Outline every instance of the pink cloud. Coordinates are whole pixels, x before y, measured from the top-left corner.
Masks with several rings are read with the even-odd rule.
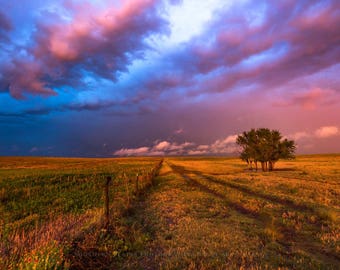
[[[174,134],[178,135],[184,133],[184,129],[181,128],[176,130],[175,129]]]
[[[338,92],[330,89],[315,88],[311,88],[311,89],[307,91],[297,92],[293,92],[291,95],[282,97],[281,100],[275,101],[273,105],[282,106],[300,106],[307,110],[311,110],[316,109],[317,106],[328,104],[332,103],[340,98]]]
[[[302,27],[298,21],[305,16],[305,10],[314,9],[312,1],[301,5],[294,1],[285,2],[271,1],[265,1],[268,7],[263,15],[263,21],[261,25],[254,26],[249,23],[244,10],[256,8],[256,2],[250,1],[248,5],[242,8],[230,10],[223,14],[211,27],[204,37],[212,42],[202,42],[202,37],[198,38],[188,47],[184,57],[189,60],[185,66],[188,72],[206,74],[218,69],[218,76],[209,76],[197,85],[192,93],[197,94],[229,91],[238,86],[256,84],[259,89],[271,89],[282,85],[302,75],[312,74],[339,62],[339,48],[337,38],[340,34],[339,28],[334,26],[340,24],[340,17],[335,15],[338,5],[338,1],[330,1],[327,8],[322,10],[321,14],[309,18],[313,23],[313,28]],[[261,61],[256,62],[256,57],[262,54],[268,56],[266,61],[264,56]],[[323,24],[319,25],[321,15]],[[310,106],[307,100],[304,106]],[[322,40],[322,42],[315,42],[315,40]],[[313,12],[318,14],[318,9]],[[253,57],[253,61],[248,60]],[[249,65],[244,64],[248,61]]]
[[[11,72],[8,76],[10,76],[3,79],[8,80],[9,90],[12,96],[18,99],[22,98],[23,96],[22,94],[24,89],[30,89],[36,94],[48,96],[49,95],[56,95],[55,91],[49,87],[48,83],[40,79],[41,73],[41,68],[39,64],[31,61],[17,60],[12,62],[12,65],[8,66]]]
[[[321,127],[315,131],[315,136],[319,138],[326,138],[336,136],[340,134],[340,131],[338,127],[334,126],[323,126],[325,127]]]

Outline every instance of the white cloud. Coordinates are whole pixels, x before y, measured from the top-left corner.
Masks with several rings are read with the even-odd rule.
[[[335,126],[323,126],[325,127],[321,127],[315,131],[315,136],[319,138],[326,138],[338,135],[339,134],[340,134],[339,128]]]
[[[153,156],[176,155],[216,155],[233,154],[238,153],[239,149],[236,143],[237,135],[230,135],[222,139],[220,139],[210,144],[195,145],[197,144],[190,142],[179,143],[159,140],[154,142],[152,146],[148,147],[146,146],[138,148],[124,148],[114,152],[114,155],[119,156]],[[326,138],[338,135],[340,135],[340,129],[336,126],[324,126],[317,129],[313,132],[299,131],[284,137],[300,142],[305,149],[306,147],[314,140],[320,138]]]
[[[134,156],[145,155],[149,153],[149,148],[147,147],[142,147],[138,148],[132,148],[128,149],[124,148],[119,150],[115,152],[114,151],[114,155],[121,156]]]
[[[197,145],[191,142],[185,142],[181,144],[168,142],[169,141],[156,141],[153,146],[149,147],[145,147],[135,148],[128,149],[124,148],[115,152],[114,151],[114,155],[123,156],[139,156],[143,155],[148,156],[176,155],[197,155],[220,154],[228,154],[237,152],[238,149],[235,143],[236,141],[237,135],[230,135],[223,139],[217,140],[213,143],[209,145]]]
[[[201,151],[206,150],[210,149],[209,148],[209,145],[200,145],[196,148]]]
[[[231,135],[227,137],[223,140],[224,145],[225,144],[234,143],[236,143],[236,142],[238,135]]]
[[[172,30],[171,35],[165,44],[177,44],[186,41],[190,39],[194,36],[199,34],[203,30],[205,25],[213,16],[215,11],[232,4],[233,1],[213,0],[198,1],[196,0],[184,0],[180,5],[170,6],[168,8],[169,17],[170,25]]]
[[[186,142],[182,144],[177,144],[175,143],[171,145],[169,149],[173,151],[185,150],[183,149],[187,148],[191,147],[195,145],[194,143]]]
[[[215,141],[209,148],[209,152],[214,153],[229,153],[233,152],[233,150],[229,148],[230,144],[235,144],[236,140],[238,135],[231,135],[229,136],[228,136],[224,139]]]
[[[297,132],[288,136],[287,137],[297,141],[305,138],[311,137],[311,135],[306,132],[302,131],[301,132]]]
[[[186,154],[191,155],[205,155],[208,153],[206,151],[192,150],[191,150]]]
[[[295,133],[289,135],[286,137],[297,141],[306,139],[321,138],[326,138],[338,135],[340,135],[340,129],[336,126],[324,126],[319,128],[313,132],[299,131]]]
[[[159,150],[165,150],[170,149],[168,148],[172,145],[170,143],[166,141],[163,141],[154,146],[154,149]]]

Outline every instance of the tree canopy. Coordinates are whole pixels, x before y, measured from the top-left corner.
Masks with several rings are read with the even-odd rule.
[[[276,162],[280,159],[293,159],[296,147],[294,140],[283,139],[283,138],[279,131],[275,130],[271,130],[267,128],[261,128],[257,129],[252,129],[246,132],[246,131],[237,137],[236,143],[240,146],[242,150],[240,156],[241,159],[247,162],[251,170],[254,164],[257,171],[258,168],[258,162],[260,162],[263,171],[272,171]]]

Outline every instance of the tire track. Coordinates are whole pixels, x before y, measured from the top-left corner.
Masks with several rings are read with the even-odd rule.
[[[171,163],[167,162],[168,166],[177,174],[187,181],[190,184],[194,186],[200,190],[205,192],[218,198],[227,203],[230,207],[238,212],[247,216],[255,219],[259,217],[258,213],[249,209],[245,208],[242,204],[235,202],[227,198],[225,195],[218,192],[212,189],[211,189],[185,174],[186,173],[181,173],[178,166],[174,165]]]

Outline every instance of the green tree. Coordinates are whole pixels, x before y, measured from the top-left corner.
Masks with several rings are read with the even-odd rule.
[[[237,137],[237,144],[239,144],[243,149],[240,156],[242,160],[246,161],[250,169],[252,169],[253,162],[255,165],[255,167],[257,171],[257,166],[258,156],[256,146],[258,143],[258,138],[256,134],[256,131],[257,130],[253,129],[248,132],[243,132],[243,134]]]
[[[246,161],[250,169],[252,169],[252,164],[255,163],[255,169],[258,169],[257,163],[260,162],[263,171],[272,171],[274,168],[276,162],[280,159],[290,159],[294,158],[294,154],[296,147],[294,141],[286,139],[282,139],[282,136],[279,131],[275,130],[271,130],[267,128],[261,128],[257,129],[251,129],[250,131],[244,132],[237,137],[236,143],[240,146],[242,150],[240,156],[242,160]]]

